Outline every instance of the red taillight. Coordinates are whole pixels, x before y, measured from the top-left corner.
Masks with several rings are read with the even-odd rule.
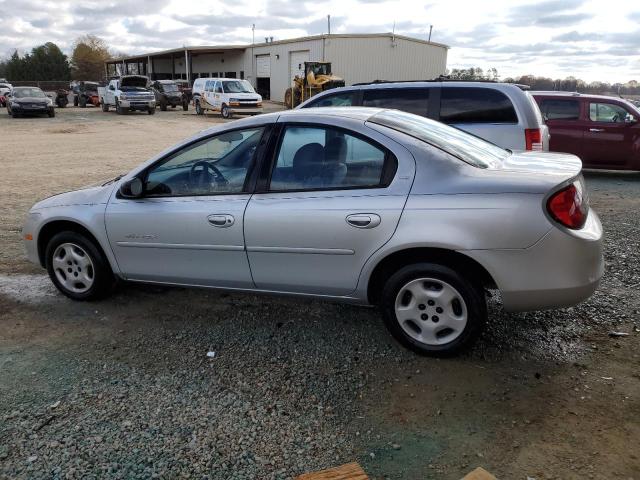
[[[525,129],[525,140],[526,150],[542,151],[543,147],[542,142],[542,135],[540,129]]]
[[[564,226],[573,229],[579,229],[585,224],[588,212],[588,202],[583,193],[583,184],[579,181],[577,181],[553,194],[547,201],[547,209],[552,218]]]

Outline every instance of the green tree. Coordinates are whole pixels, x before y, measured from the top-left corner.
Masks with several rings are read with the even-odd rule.
[[[5,72],[8,80],[23,81],[21,80],[33,81],[62,80],[69,80],[70,76],[70,69],[67,58],[56,44],[49,42],[33,48],[31,52],[21,57],[16,50],[7,62]]]
[[[98,81],[103,79],[105,75],[105,62],[111,58],[108,47],[103,39],[93,35],[86,35],[76,39],[71,58],[72,75],[74,79],[81,80],[89,80]]]

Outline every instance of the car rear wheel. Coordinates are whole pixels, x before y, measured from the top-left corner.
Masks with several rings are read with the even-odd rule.
[[[86,108],[87,104],[87,100],[84,96],[79,99],[79,106],[82,108]]]
[[[167,103],[165,102],[160,102],[160,110],[162,111],[166,111],[167,109]]]
[[[112,291],[115,281],[113,274],[107,261],[94,243],[82,234],[70,230],[56,234],[49,242],[45,254],[47,271],[52,281],[61,293],[75,300],[94,300],[107,295]]]
[[[446,356],[455,354],[471,346],[480,334],[486,321],[486,302],[482,288],[469,281],[453,269],[442,265],[429,263],[420,263],[404,267],[391,276],[383,288],[382,297],[382,306],[385,323],[390,332],[401,344],[423,355]]]

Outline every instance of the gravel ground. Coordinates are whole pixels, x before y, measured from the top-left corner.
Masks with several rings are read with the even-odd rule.
[[[0,158],[4,172],[0,202],[10,207],[0,212],[0,479],[139,478],[279,479],[356,460],[375,478],[413,479],[420,478],[457,479],[479,465],[504,479],[640,479],[640,455],[632,447],[640,442],[640,317],[638,244],[640,176],[636,174],[587,173],[593,207],[600,213],[606,230],[606,275],[600,290],[586,303],[570,309],[514,315],[503,314],[496,295],[490,301],[491,322],[474,351],[449,361],[418,358],[392,341],[375,310],[321,302],[126,284],[112,298],[91,304],[71,302],[57,294],[42,271],[23,260],[18,231],[25,209],[38,198],[117,174],[175,141],[218,120],[171,112],[125,117],[67,108],[51,124],[36,118],[13,123],[0,116],[0,128],[9,129]],[[117,154],[106,140],[115,135],[120,140]],[[624,331],[629,337],[609,338],[609,331]],[[32,128],[39,128],[39,138],[30,141]],[[23,168],[25,163],[38,163],[38,168]],[[64,135],[53,130],[75,130]]]

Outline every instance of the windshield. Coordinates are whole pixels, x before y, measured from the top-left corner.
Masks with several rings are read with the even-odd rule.
[[[99,86],[99,84],[94,82],[85,82],[83,86],[84,89],[87,90],[97,90]]]
[[[21,98],[34,97],[45,98],[46,96],[42,90],[38,88],[21,88],[14,90],[13,95],[16,98]]]
[[[487,168],[493,166],[507,158],[511,152],[463,131],[441,123],[415,115],[395,110],[388,110],[375,115],[368,121],[385,126],[404,133],[436,147],[478,168]]]
[[[173,83],[164,83],[160,85],[162,85],[162,89],[166,92],[176,92],[178,91],[178,87],[177,84]]]
[[[329,75],[330,73],[330,68],[328,64],[317,64],[310,67],[311,71],[313,72],[314,76],[325,75]]]
[[[233,81],[222,81],[224,92],[227,93],[255,93],[254,89],[248,81],[244,80],[237,80]]]

